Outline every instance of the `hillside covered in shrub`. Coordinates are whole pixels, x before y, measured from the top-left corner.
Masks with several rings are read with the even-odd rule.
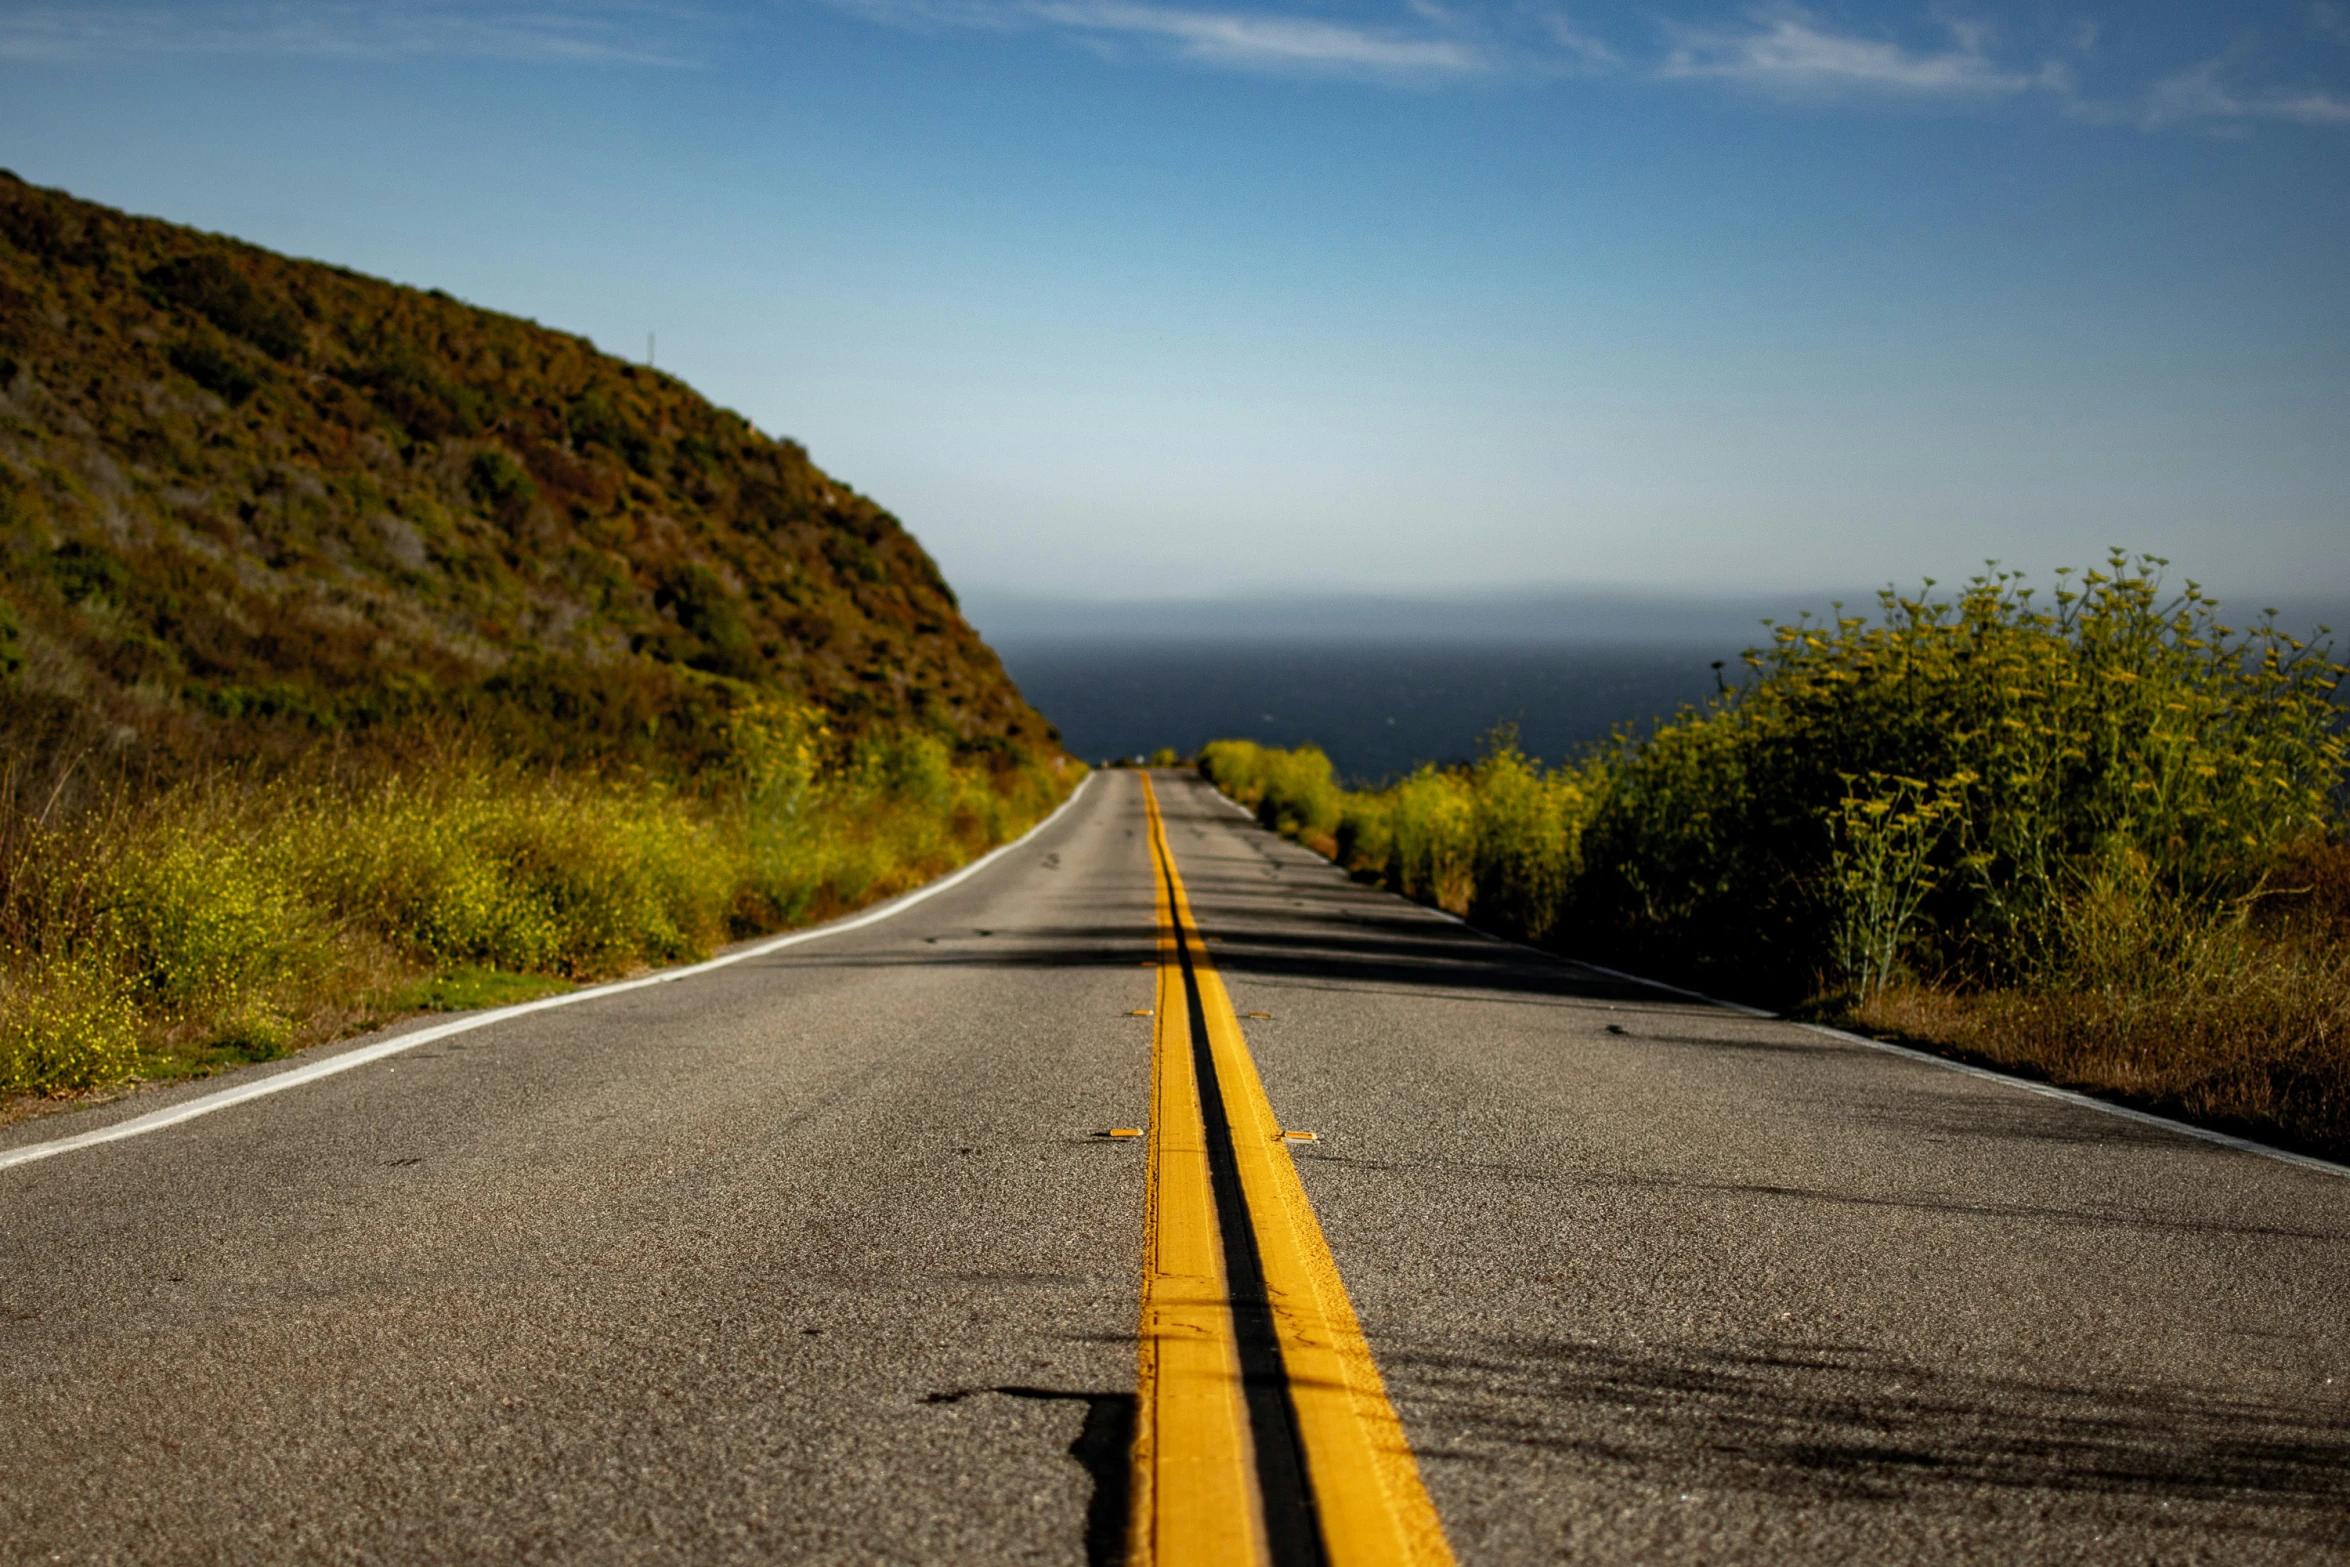
[[[817,469],[797,443],[768,436],[664,374],[602,354],[584,339],[429,293],[108,208],[0,176],[0,742],[18,751],[99,740],[161,762],[300,750],[311,738],[458,722],[508,756],[557,761],[623,759],[663,772],[686,772],[720,754],[728,712],[759,689],[806,701],[843,734],[903,722],[1007,766],[1058,754],[1057,735],[1020,697],[921,547],[889,512]]]
[[[838,912],[912,886],[1026,830],[1083,775],[967,623],[932,561],[892,515],[674,379],[601,353],[583,339],[424,292],[98,206],[0,174],[0,1120],[47,1096],[261,1060],[420,1008],[484,1004],[703,954],[725,941]]]

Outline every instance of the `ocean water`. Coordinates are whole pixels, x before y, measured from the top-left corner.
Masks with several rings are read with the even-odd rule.
[[[1525,749],[1553,761],[1607,737],[1619,724],[1641,723],[1703,700],[1717,689],[1711,660],[1726,659],[1729,677],[1740,671],[1736,645],[1609,646],[1581,644],[1209,643],[1198,640],[1010,639],[995,645],[1027,698],[1059,726],[1071,752],[1096,762],[1168,746],[1188,754],[1213,738],[1244,738],[1275,745],[1320,744],[1346,779],[1370,783],[1405,772],[1419,763],[1470,760],[1495,724],[1516,723]]]

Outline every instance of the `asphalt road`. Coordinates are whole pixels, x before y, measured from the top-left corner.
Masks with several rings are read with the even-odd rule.
[[[12,1561],[259,1562],[1081,1561],[1114,1559],[1125,1534],[1145,1187],[1144,1125],[1151,1083],[1154,899],[1139,779],[1103,774],[1055,824],[967,881],[887,921],[686,980],[517,1018],[162,1131],[0,1171],[0,1556]],[[2350,1561],[2350,1182],[1552,962],[1365,889],[1242,821],[1195,782],[1160,774],[1159,795],[1192,908],[1237,1010],[1280,1123],[1319,1134],[1292,1155],[1453,1547],[1463,1562]],[[0,1131],[2,1152],[218,1084]]]

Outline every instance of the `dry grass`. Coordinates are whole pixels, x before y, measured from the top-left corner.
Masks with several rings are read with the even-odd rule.
[[[2312,840],[2285,857],[2270,880],[2274,889],[2233,920],[2173,931],[2157,984],[2140,974],[2106,976],[2106,983],[1976,991],[1916,984],[1897,986],[1851,1008],[1845,1020],[1877,1035],[1942,1050],[2208,1125],[2334,1158],[2350,1159],[2350,843]]]
[[[1850,1020],[1878,1035],[1937,1048],[2195,1121],[2334,1158],[2350,1158],[2350,952],[2319,953],[2269,948],[2241,965],[2226,987],[2184,994],[2087,991],[1961,993],[1899,986],[1854,1009]]]
[[[699,956],[728,939],[821,918],[913,886],[1024,830],[1076,782],[1077,769],[959,767],[945,737],[902,729],[835,741],[811,711],[773,703],[735,726],[733,762],[693,793],[642,775],[548,772],[479,759],[275,778],[236,773],[118,797],[61,825],[44,821],[28,799],[0,812],[0,1094],[66,1095],[267,1059],[413,1009],[475,1004]]]
[[[887,896],[1019,830],[1076,781],[1051,727],[1022,700],[917,541],[886,510],[681,383],[529,322],[34,188],[0,170],[0,1094],[80,1093],[280,1054],[401,1010],[620,973]]]

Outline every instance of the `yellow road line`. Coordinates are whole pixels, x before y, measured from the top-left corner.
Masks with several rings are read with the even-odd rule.
[[[1158,892],[1160,968],[1154,1084],[1170,1079],[1168,1056],[1179,1046],[1191,1120],[1169,1127],[1188,1138],[1200,1133],[1196,1072],[1190,1070],[1189,999],[1183,988],[1186,955],[1206,1025],[1207,1042],[1271,1312],[1323,1550],[1332,1567],[1378,1564],[1449,1567],[1453,1559],[1438,1519],[1254,1065],[1228,994],[1209,960],[1188,903],[1151,782],[1143,777]],[[1152,1487],[1138,1439],[1135,1494],[1135,1542],[1149,1535],[1157,1554],[1137,1550],[1138,1561],[1175,1561],[1171,1549],[1214,1520],[1172,1512],[1168,1493]],[[1151,1430],[1167,1390],[1152,1380],[1147,1252],[1142,1430]],[[1165,1424],[1158,1422],[1153,1462],[1164,1471]],[[1251,1560],[1202,1548],[1197,1556],[1180,1560]],[[1158,1171],[1159,1116],[1153,1115],[1153,1175]],[[1249,1513],[1261,1552],[1261,1504]],[[1249,1455],[1244,1446],[1232,1455],[1249,1479]],[[1153,1215],[1163,1215],[1166,1193],[1153,1189]],[[1162,1216],[1151,1243],[1164,1248]],[[1202,1192],[1208,1190],[1205,1158],[1199,1162]],[[1200,1217],[1215,1222],[1212,1198]],[[1168,1031],[1171,1019],[1182,1029],[1179,1041]]]
[[[1160,960],[1156,993],[1136,1426],[1128,1555],[1135,1567],[1218,1567],[1267,1561],[1261,1509],[1218,1228],[1179,941],[1165,880],[1156,882]],[[1156,800],[1148,797],[1155,857],[1159,838]]]

